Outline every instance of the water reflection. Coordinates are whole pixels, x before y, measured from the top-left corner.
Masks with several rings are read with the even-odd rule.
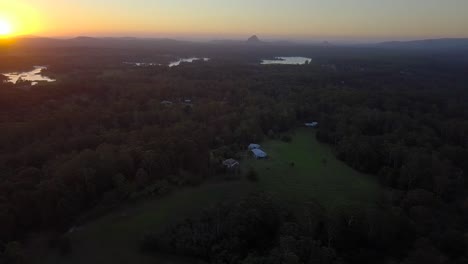
[[[41,74],[42,70],[47,69],[47,67],[43,66],[34,66],[34,69],[30,71],[26,72],[19,72],[3,73],[3,75],[7,77],[9,82],[16,84],[19,80],[27,81],[31,81],[31,85],[35,85],[39,83],[40,82],[54,82],[57,80],[48,77]]]
[[[162,64],[157,63],[149,62],[151,63],[143,62],[124,62],[124,64],[130,65],[138,67],[146,67],[159,66]]]
[[[204,58],[193,57],[189,58],[186,58],[180,59],[176,61],[173,61],[168,64],[169,67],[173,67],[178,66],[182,63],[186,63],[184,62],[191,63],[197,61],[208,61],[211,59],[209,58]],[[145,67],[162,66],[163,64],[152,62],[124,62],[124,64],[131,65],[137,67]]]
[[[309,63],[313,60],[311,58],[301,57],[277,57],[273,60],[262,60],[261,64],[279,64],[298,65],[302,65],[308,63]]]
[[[171,62],[169,65],[169,67],[173,67],[178,66],[182,63],[185,62],[192,63],[192,62],[201,60],[204,61],[208,61],[211,59],[207,58],[203,58],[191,57],[193,58],[180,59],[177,61]]]

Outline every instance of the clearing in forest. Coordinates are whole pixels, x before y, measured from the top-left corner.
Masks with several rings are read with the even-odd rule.
[[[298,205],[306,203],[312,203],[323,207],[328,211],[333,211],[337,209],[343,209],[358,208],[363,209],[375,206],[380,190],[379,185],[373,177],[356,171],[343,162],[336,159],[330,146],[316,141],[315,130],[308,128],[301,128],[296,130],[292,136],[292,141],[289,143],[277,140],[264,141],[261,145],[262,149],[268,154],[269,158],[265,160],[257,160],[249,157],[242,162],[242,169],[245,174],[251,167],[258,173],[259,179],[257,184],[260,189],[265,191],[281,201]]]

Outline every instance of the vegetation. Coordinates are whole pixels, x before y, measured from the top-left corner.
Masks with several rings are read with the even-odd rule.
[[[341,218],[331,221],[322,215],[311,215],[301,221],[292,214],[278,206],[267,197],[261,195],[247,198],[236,203],[223,205],[204,212],[200,217],[187,220],[169,229],[161,235],[149,235],[142,240],[141,245],[142,250],[151,252],[155,250],[193,257],[212,263],[342,263],[346,261],[350,263],[363,263],[361,262],[381,263],[385,257],[398,256],[405,248],[405,243],[396,244],[391,242],[400,239],[406,241],[408,234],[405,229],[407,224],[406,219],[402,218],[393,212],[377,211],[373,214],[357,218]],[[375,226],[380,228],[374,231]],[[316,212],[312,208],[310,212]]]
[[[17,69],[44,59],[57,82],[23,90],[10,83],[0,82],[0,249],[2,261],[19,262],[32,257],[22,252],[22,244],[34,231],[63,233],[82,221],[87,212],[105,212],[117,205],[197,185],[219,176],[222,159],[241,158],[248,143],[263,142],[272,159],[250,165],[258,172],[258,185],[274,191],[268,197],[228,204],[208,212],[200,219],[192,217],[193,226],[182,223],[171,228],[179,236],[167,238],[175,243],[150,239],[146,251],[174,252],[215,262],[313,261],[326,255],[324,262],[365,263],[466,263],[466,239],[468,215],[468,199],[467,194],[468,126],[466,61],[447,54],[441,55],[381,53],[377,51],[311,48],[299,47],[293,51],[283,47],[261,50],[245,47],[230,50],[223,56],[219,47],[208,53],[208,46],[191,48],[214,58],[210,62],[181,65],[175,68],[160,66],[138,68],[121,63],[128,58],[144,56],[149,51],[124,51],[117,49],[73,49],[32,51],[14,50],[14,55],[0,55],[0,69]],[[320,145],[300,132],[289,140],[264,141],[268,138],[279,139],[311,119],[319,122],[316,139],[332,146],[336,157],[360,172],[372,175],[387,188],[379,189],[365,175],[354,172],[334,159],[331,153],[321,153]],[[319,54],[312,64],[300,66],[263,66],[252,63],[265,56],[281,53],[303,52],[304,56]],[[344,210],[339,218],[327,218],[320,207],[328,210],[355,200],[360,208],[368,197],[379,202],[369,210]],[[302,217],[295,215],[278,200],[300,202],[317,225],[304,226]],[[156,218],[143,215],[141,235],[158,233]],[[212,221],[217,221],[225,230],[235,224],[246,229],[213,234]],[[195,244],[185,243],[187,234],[206,230],[206,237]],[[282,236],[288,222],[298,230],[288,234],[295,240]],[[73,252],[73,239],[69,249],[65,240],[59,243],[63,253]],[[221,210],[233,216],[216,219],[212,213]],[[308,245],[304,255],[301,247],[286,246],[290,242],[297,245]],[[277,258],[267,259],[268,252],[280,252]],[[255,219],[245,219],[238,215],[246,211]],[[252,228],[259,226],[262,232],[250,235]],[[319,206],[304,205],[304,201],[317,201]],[[261,248],[255,241],[272,241]],[[112,240],[111,232],[103,232],[102,236]],[[160,49],[159,57],[172,48]],[[226,242],[216,249],[211,246],[220,242]],[[173,101],[172,105],[160,104],[165,100]],[[241,244],[238,238],[253,242]],[[191,50],[186,46],[178,52]],[[253,245],[250,253],[246,245]]]

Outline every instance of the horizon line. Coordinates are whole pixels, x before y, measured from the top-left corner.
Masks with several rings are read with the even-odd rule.
[[[294,42],[299,44],[314,43],[324,43],[328,42],[343,43],[356,43],[367,44],[386,42],[403,42],[448,39],[446,40],[468,39],[468,36],[446,37],[441,36],[427,37],[378,37],[374,38],[338,36],[334,37],[311,37],[307,38],[303,37],[278,37],[272,36],[262,37],[258,34],[248,35],[242,36],[238,35],[228,36],[205,36],[177,34],[178,35],[134,35],[120,34],[122,35],[90,34],[62,35],[43,35],[27,34],[8,37],[8,39],[33,38],[39,38],[63,40],[70,40],[78,38],[112,39],[122,39],[126,38],[131,39],[148,39],[161,40],[165,39],[170,40],[193,42],[231,41],[245,41],[252,36],[258,36],[262,41],[273,42]]]

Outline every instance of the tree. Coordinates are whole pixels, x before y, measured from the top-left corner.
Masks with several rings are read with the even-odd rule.
[[[145,187],[149,182],[150,179],[148,173],[142,168],[140,168],[137,172],[135,178],[136,183],[138,188],[140,189]]]
[[[249,181],[253,182],[257,182],[259,179],[257,171],[253,168],[250,168],[249,171],[248,171],[246,176]]]

